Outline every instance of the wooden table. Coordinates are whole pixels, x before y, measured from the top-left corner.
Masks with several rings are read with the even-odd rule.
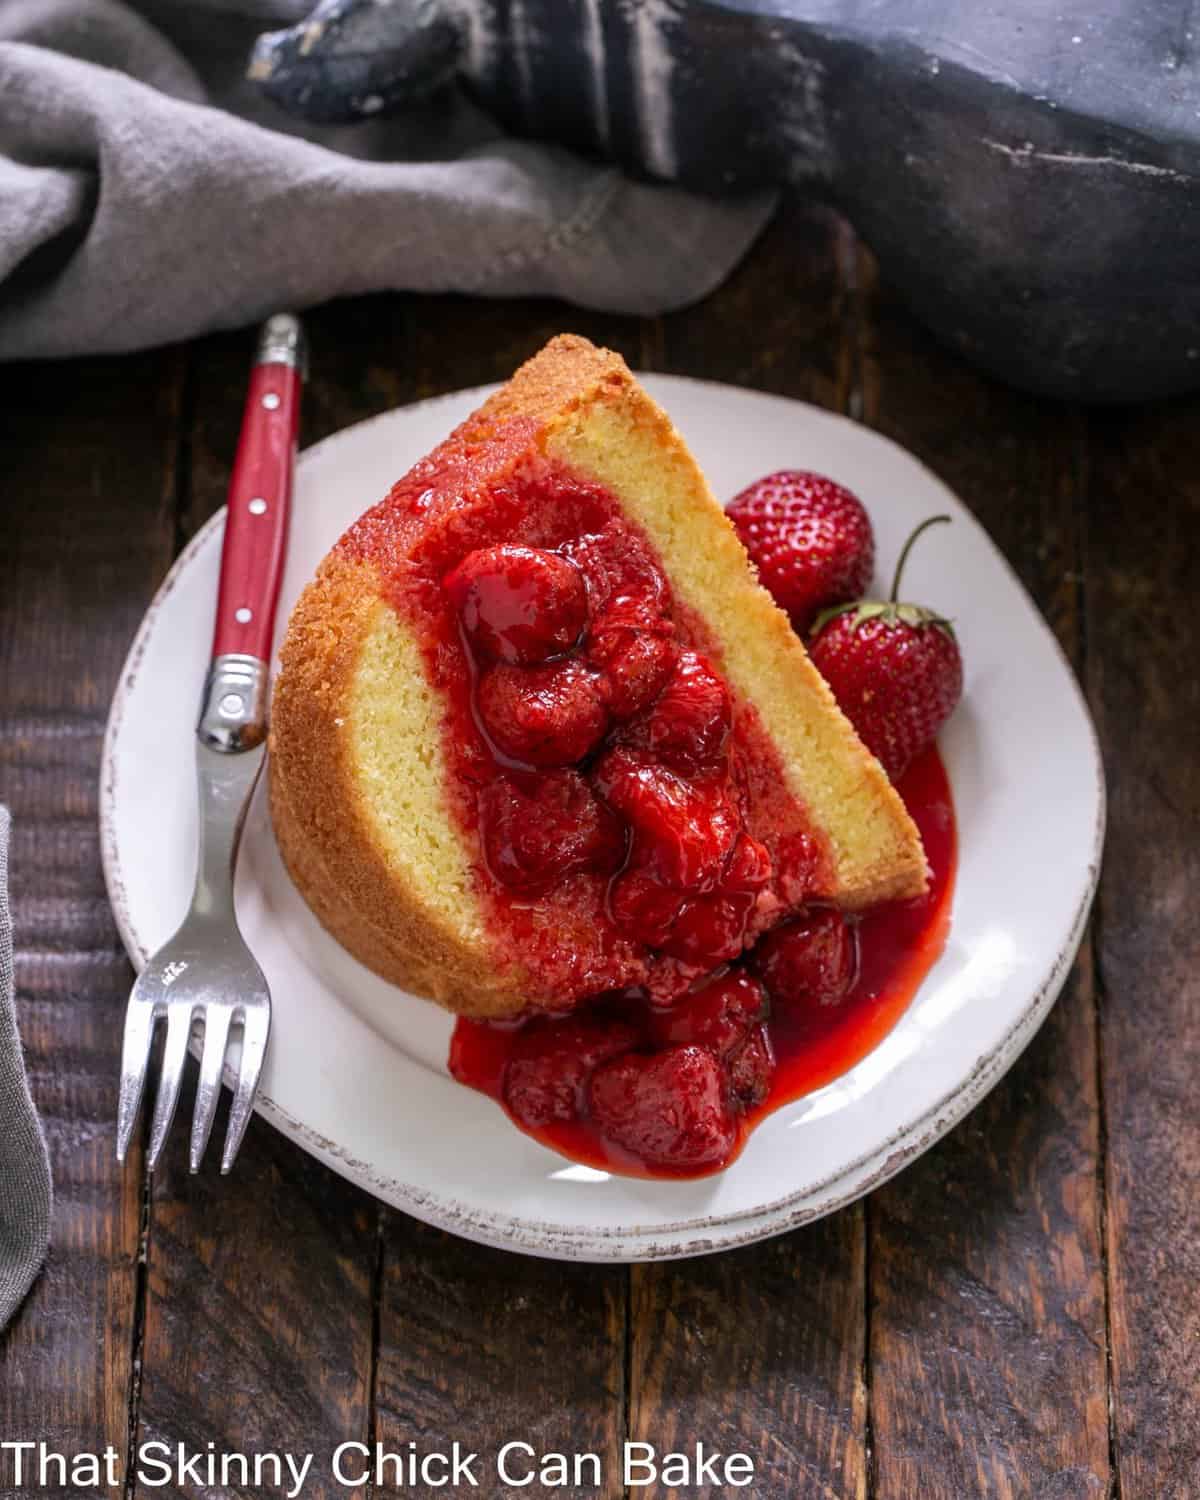
[[[936,346],[893,301],[847,228],[824,210],[792,205],[726,287],[700,307],[652,321],[597,315],[553,305],[386,296],[332,305],[310,316],[315,369],[304,420],[307,441],[403,402],[503,376],[555,331],[570,327],[623,351],[635,368],[681,372],[792,395],[849,413],[912,448],[976,510],[1044,611],[1083,682],[1105,749],[1111,808],[1106,867],[1092,926],[1066,991],[1030,1051],[980,1109],[900,1178],[832,1218],[761,1246],[701,1260],[630,1268],[549,1264],[467,1245],[379,1205],[255,1120],[234,1177],[187,1176],[182,1129],[156,1176],[114,1164],[115,1087],[122,1013],[131,977],[104,894],[97,837],[97,771],[106,712],[131,635],[176,552],[223,500],[253,340],[246,331],[125,358],[0,368],[4,493],[0,563],[0,792],[11,805],[19,1006],[34,1087],[50,1140],[58,1197],[51,1263],[0,1348],[0,1439],[34,1437],[72,1454],[157,1439],[204,1448],[330,1453],[342,1441],[461,1443],[488,1456],[505,1440],[607,1457],[604,1489],[482,1486],[483,1494],[623,1495],[617,1452],[625,1439],[753,1454],[756,1497],[1089,1497],[1152,1500],[1200,1495],[1200,960],[1197,732],[1200,727],[1200,398],[1133,410],[1072,410],[988,382]],[[348,1494],[320,1478],[305,1495]],[[130,1483],[128,1496],[179,1493]],[[18,1493],[0,1463],[0,1496]]]

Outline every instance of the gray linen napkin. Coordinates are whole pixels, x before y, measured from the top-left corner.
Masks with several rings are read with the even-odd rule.
[[[5,1326],[29,1290],[45,1256],[50,1236],[51,1182],[46,1147],[29,1093],[16,1023],[13,988],[12,935],[8,894],[8,852],[10,821],[8,810],[0,806],[0,1330]]]
[[[3,0],[0,4],[0,359],[121,351],[258,319],[281,306],[304,306],[338,295],[392,288],[487,295],[549,294],[595,308],[650,314],[693,301],[718,284],[761,229],[774,203],[769,194],[723,200],[632,182],[618,171],[558,149],[510,140],[458,90],[450,86],[418,108],[351,126],[318,127],[298,123],[245,82],[246,63],[256,34],[301,19],[312,0],[141,0],[137,7],[114,0]]]

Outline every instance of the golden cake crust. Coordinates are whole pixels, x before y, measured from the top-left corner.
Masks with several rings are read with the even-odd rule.
[[[496,961],[460,847],[463,871],[442,845],[436,853],[451,896],[416,877],[382,834],[359,773],[358,738],[366,732],[354,696],[364,654],[384,633],[403,634],[374,561],[355,555],[342,539],[300,597],[289,623],[273,705],[270,766],[271,809],[281,853],[297,887],[324,926],[358,959],[393,983],[426,995],[457,1013],[486,1019],[512,1015],[529,1006],[536,982],[514,965]],[[689,513],[647,527],[660,550],[685,602],[712,618],[714,601],[705,595],[705,571],[734,569],[737,595],[717,608],[719,637],[755,677],[755,687],[795,706],[810,702],[813,724],[793,746],[780,745],[785,763],[804,761],[807,778],[830,757],[838,769],[829,787],[864,810],[854,823],[862,848],[833,844],[834,888],[824,894],[850,907],[918,894],[926,884],[925,860],[917,831],[879,765],[857,739],[782,613],[749,573],[737,532],[710,497],[703,548],[687,548],[675,533],[696,522],[694,493],[708,497],[707,485],[670,420],[640,391],[620,356],[572,336],[560,336],[523,367],[458,430],[457,439],[485,445],[493,432],[517,420],[528,423],[532,442],[551,457],[580,464],[620,493],[616,471],[622,424],[645,432],[665,473],[689,498]],[[426,734],[421,760],[436,787],[442,760],[437,734]],[[478,921],[458,919],[464,903],[475,902]],[[451,824],[444,799],[427,814]],[[750,702],[758,697],[733,675]]]

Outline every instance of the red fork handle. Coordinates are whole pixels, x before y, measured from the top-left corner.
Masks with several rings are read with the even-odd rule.
[[[300,324],[289,315],[279,315],[266,323],[260,336],[258,357],[252,371],[228,497],[212,657],[236,653],[269,662],[275,617],[283,572],[290,519],[293,470],[299,428],[304,356]]]

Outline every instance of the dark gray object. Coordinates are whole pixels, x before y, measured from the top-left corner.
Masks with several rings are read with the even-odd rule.
[[[373,96],[401,103],[410,85],[416,30],[424,31],[443,77],[448,49],[456,49],[460,74],[485,105],[512,129],[611,157],[635,171],[705,189],[800,186],[838,204],[879,256],[885,273],[945,341],[1013,384],[1063,397],[1110,400],[1150,398],[1200,384],[1200,82],[1190,0],[1010,0],[1002,6],[959,6],[949,0],[327,0],[320,13],[341,19],[336,45],[319,37],[301,56],[287,51],[289,32],[264,41],[254,61],[275,96],[314,118],[353,117],[363,96],[354,68],[372,66],[368,47],[356,54],[354,34],[379,38],[382,27],[404,58],[410,84],[388,89],[373,74]]]
[[[343,123],[365,118],[424,98],[455,73],[460,51],[459,28],[441,11],[440,0],[412,0],[380,4],[378,0],[323,0],[302,24],[260,37],[248,74],[275,103],[317,124]]]
[[[8,896],[8,854],[10,823],[8,810],[0,805],[0,1331],[5,1326],[29,1290],[45,1258],[49,1240],[52,1205],[52,1191],[47,1148],[30,1095],[16,1023],[14,996],[12,933]]]

